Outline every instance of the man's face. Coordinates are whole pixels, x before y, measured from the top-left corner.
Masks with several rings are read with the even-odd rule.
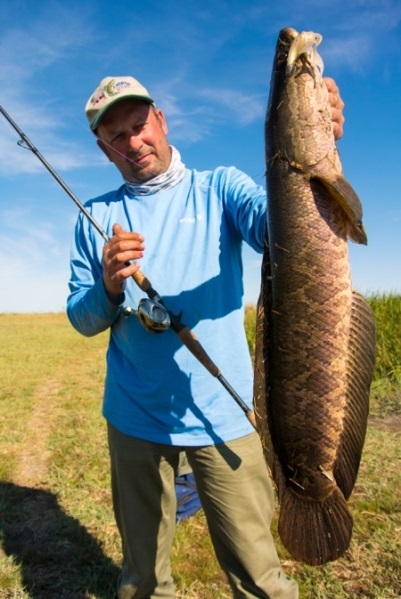
[[[167,170],[171,161],[171,152],[166,136],[168,131],[163,112],[142,101],[128,98],[118,102],[109,108],[103,117],[97,130],[98,144],[110,161],[114,163],[124,178],[135,183],[143,183]]]

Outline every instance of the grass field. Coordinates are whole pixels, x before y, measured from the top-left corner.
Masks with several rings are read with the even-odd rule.
[[[105,426],[100,414],[107,333],[88,339],[80,336],[71,328],[64,314],[12,315],[2,314],[0,318],[1,345],[0,362],[0,598],[48,599],[113,598],[120,557],[120,546],[111,508]],[[307,567],[292,561],[276,536],[279,552],[287,571],[298,578],[302,597],[313,599],[356,598],[389,599],[401,596],[401,362],[401,298],[372,297],[371,301],[378,323],[378,361],[371,396],[371,413],[359,478],[350,502],[355,524],[351,547],[340,560],[318,568]],[[178,597],[206,599],[231,597],[229,588],[214,558],[203,513],[199,513],[178,526],[173,557],[173,567]],[[248,309],[246,322],[250,347],[252,343],[254,309]]]

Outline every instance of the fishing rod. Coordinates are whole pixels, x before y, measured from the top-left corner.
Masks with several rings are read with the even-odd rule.
[[[130,308],[124,308],[123,313],[127,316],[133,313],[137,315],[140,322],[145,329],[154,333],[160,333],[171,327],[188,349],[208,371],[211,375],[217,378],[243,411],[251,424],[256,429],[255,413],[247,405],[224,377],[194,334],[181,320],[181,314],[175,315],[167,309],[163,300],[153,287],[149,279],[139,270],[131,275],[137,285],[148,297],[140,300],[137,312]],[[102,237],[106,243],[111,239],[76,196],[13,120],[4,108],[0,105],[0,111],[8,122],[21,138],[17,143],[21,147],[32,151],[35,155],[74,202],[78,208],[85,216]]]

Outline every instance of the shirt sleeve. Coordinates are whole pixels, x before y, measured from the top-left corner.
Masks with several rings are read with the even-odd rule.
[[[113,324],[120,312],[120,306],[124,300],[124,294],[120,294],[120,305],[112,303],[108,297],[102,280],[101,247],[98,240],[94,238],[87,222],[80,214],[77,221],[71,252],[71,274],[69,284],[70,294],[67,300],[67,315],[72,325],[77,331],[86,336],[93,336],[105,330]]]
[[[262,186],[258,185],[248,176],[234,167],[227,168],[227,177],[224,195],[224,206],[227,217],[230,224],[246,243],[248,243],[257,253],[263,253],[264,244],[267,236],[267,198],[265,189]]]

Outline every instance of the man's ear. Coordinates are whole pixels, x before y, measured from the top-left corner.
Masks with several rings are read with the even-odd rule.
[[[155,108],[155,114],[159,124],[165,136],[166,134],[166,137],[168,133],[168,129],[166,120],[164,114],[161,109],[157,108]]]
[[[107,144],[105,144],[102,140],[98,138],[97,140],[97,144],[98,146],[106,156],[107,157],[109,161],[113,162],[113,161],[111,157],[111,153],[109,148]]]

